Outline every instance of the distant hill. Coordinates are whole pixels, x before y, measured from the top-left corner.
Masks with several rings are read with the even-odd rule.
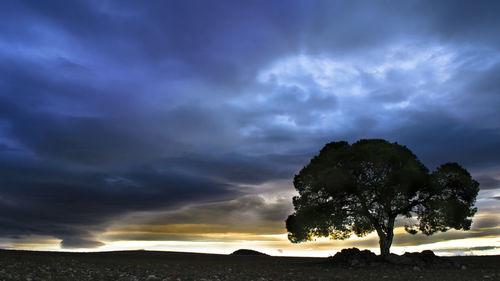
[[[270,256],[268,255],[254,250],[246,249],[239,249],[230,254],[230,255],[235,256]]]

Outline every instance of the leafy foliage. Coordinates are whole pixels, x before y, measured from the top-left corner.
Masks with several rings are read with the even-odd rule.
[[[469,230],[472,222],[471,218],[478,209],[473,207],[476,196],[479,190],[479,183],[471,178],[470,174],[466,170],[456,163],[448,163],[440,166],[431,176],[431,194],[426,201],[416,207],[415,211],[419,218],[419,230],[428,235],[430,235],[438,231],[446,231],[451,228]]]
[[[407,147],[379,139],[359,140],[351,145],[344,141],[329,143],[294,178],[294,186],[300,195],[293,198],[295,213],[289,216],[286,222],[289,240],[295,243],[312,240],[316,237],[329,237],[333,239],[345,239],[354,234],[361,237],[377,230],[380,240],[381,250],[387,254],[392,241],[394,224],[397,216],[402,215],[410,218],[414,216],[418,218],[419,224],[405,227],[409,233],[415,233],[419,230],[428,235],[438,231],[445,231],[451,228],[469,230],[471,223],[471,218],[477,210],[473,207],[478,191],[478,184],[467,171],[454,162],[445,164],[429,175],[429,171]]]

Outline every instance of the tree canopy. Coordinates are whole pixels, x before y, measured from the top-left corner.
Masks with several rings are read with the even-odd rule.
[[[344,141],[328,143],[294,178],[294,186],[300,195],[293,198],[295,212],[286,219],[289,240],[294,243],[309,241],[317,237],[329,237],[333,239],[345,239],[354,234],[360,237],[376,231],[379,237],[381,255],[389,254],[394,235],[394,227],[397,216],[403,216],[409,218],[416,217],[418,222],[404,226],[408,232],[414,234],[419,231],[427,235],[440,231],[446,231],[450,229],[469,230],[472,222],[472,218],[477,210],[474,205],[480,184],[472,178],[468,171],[456,163],[447,163],[442,165],[435,171],[431,173],[406,146],[379,139],[364,139],[350,145]]]

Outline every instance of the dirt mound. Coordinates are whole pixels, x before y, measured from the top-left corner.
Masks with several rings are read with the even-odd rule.
[[[247,249],[239,249],[229,255],[238,256],[269,256],[269,255],[253,250]]]
[[[463,265],[458,264],[448,259],[437,256],[430,250],[426,250],[420,253],[406,253],[402,255],[391,254],[387,256],[379,256],[368,250],[361,251],[356,248],[352,248],[348,249],[344,249],[333,256],[329,260],[335,264],[352,267],[379,266],[383,265],[398,266],[404,266],[411,267],[415,270],[427,269],[446,268],[454,267],[455,268],[463,268]]]

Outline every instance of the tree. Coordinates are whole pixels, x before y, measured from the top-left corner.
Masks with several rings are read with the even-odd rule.
[[[295,212],[286,219],[289,240],[294,243],[310,241],[317,237],[328,237],[332,239],[347,239],[353,234],[361,237],[374,231],[378,234],[381,255],[388,255],[393,241],[395,224],[397,216],[409,218],[416,217],[418,222],[405,226],[406,231],[415,235],[419,230],[428,236],[438,231],[446,231],[452,228],[459,230],[469,230],[472,222],[472,218],[477,210],[474,205],[479,188],[479,183],[473,179],[468,172],[457,163],[442,164],[437,170],[429,175],[429,171],[407,147],[379,139],[364,139],[350,145],[344,141],[328,143],[294,178],[293,184],[300,195],[293,198]]]

